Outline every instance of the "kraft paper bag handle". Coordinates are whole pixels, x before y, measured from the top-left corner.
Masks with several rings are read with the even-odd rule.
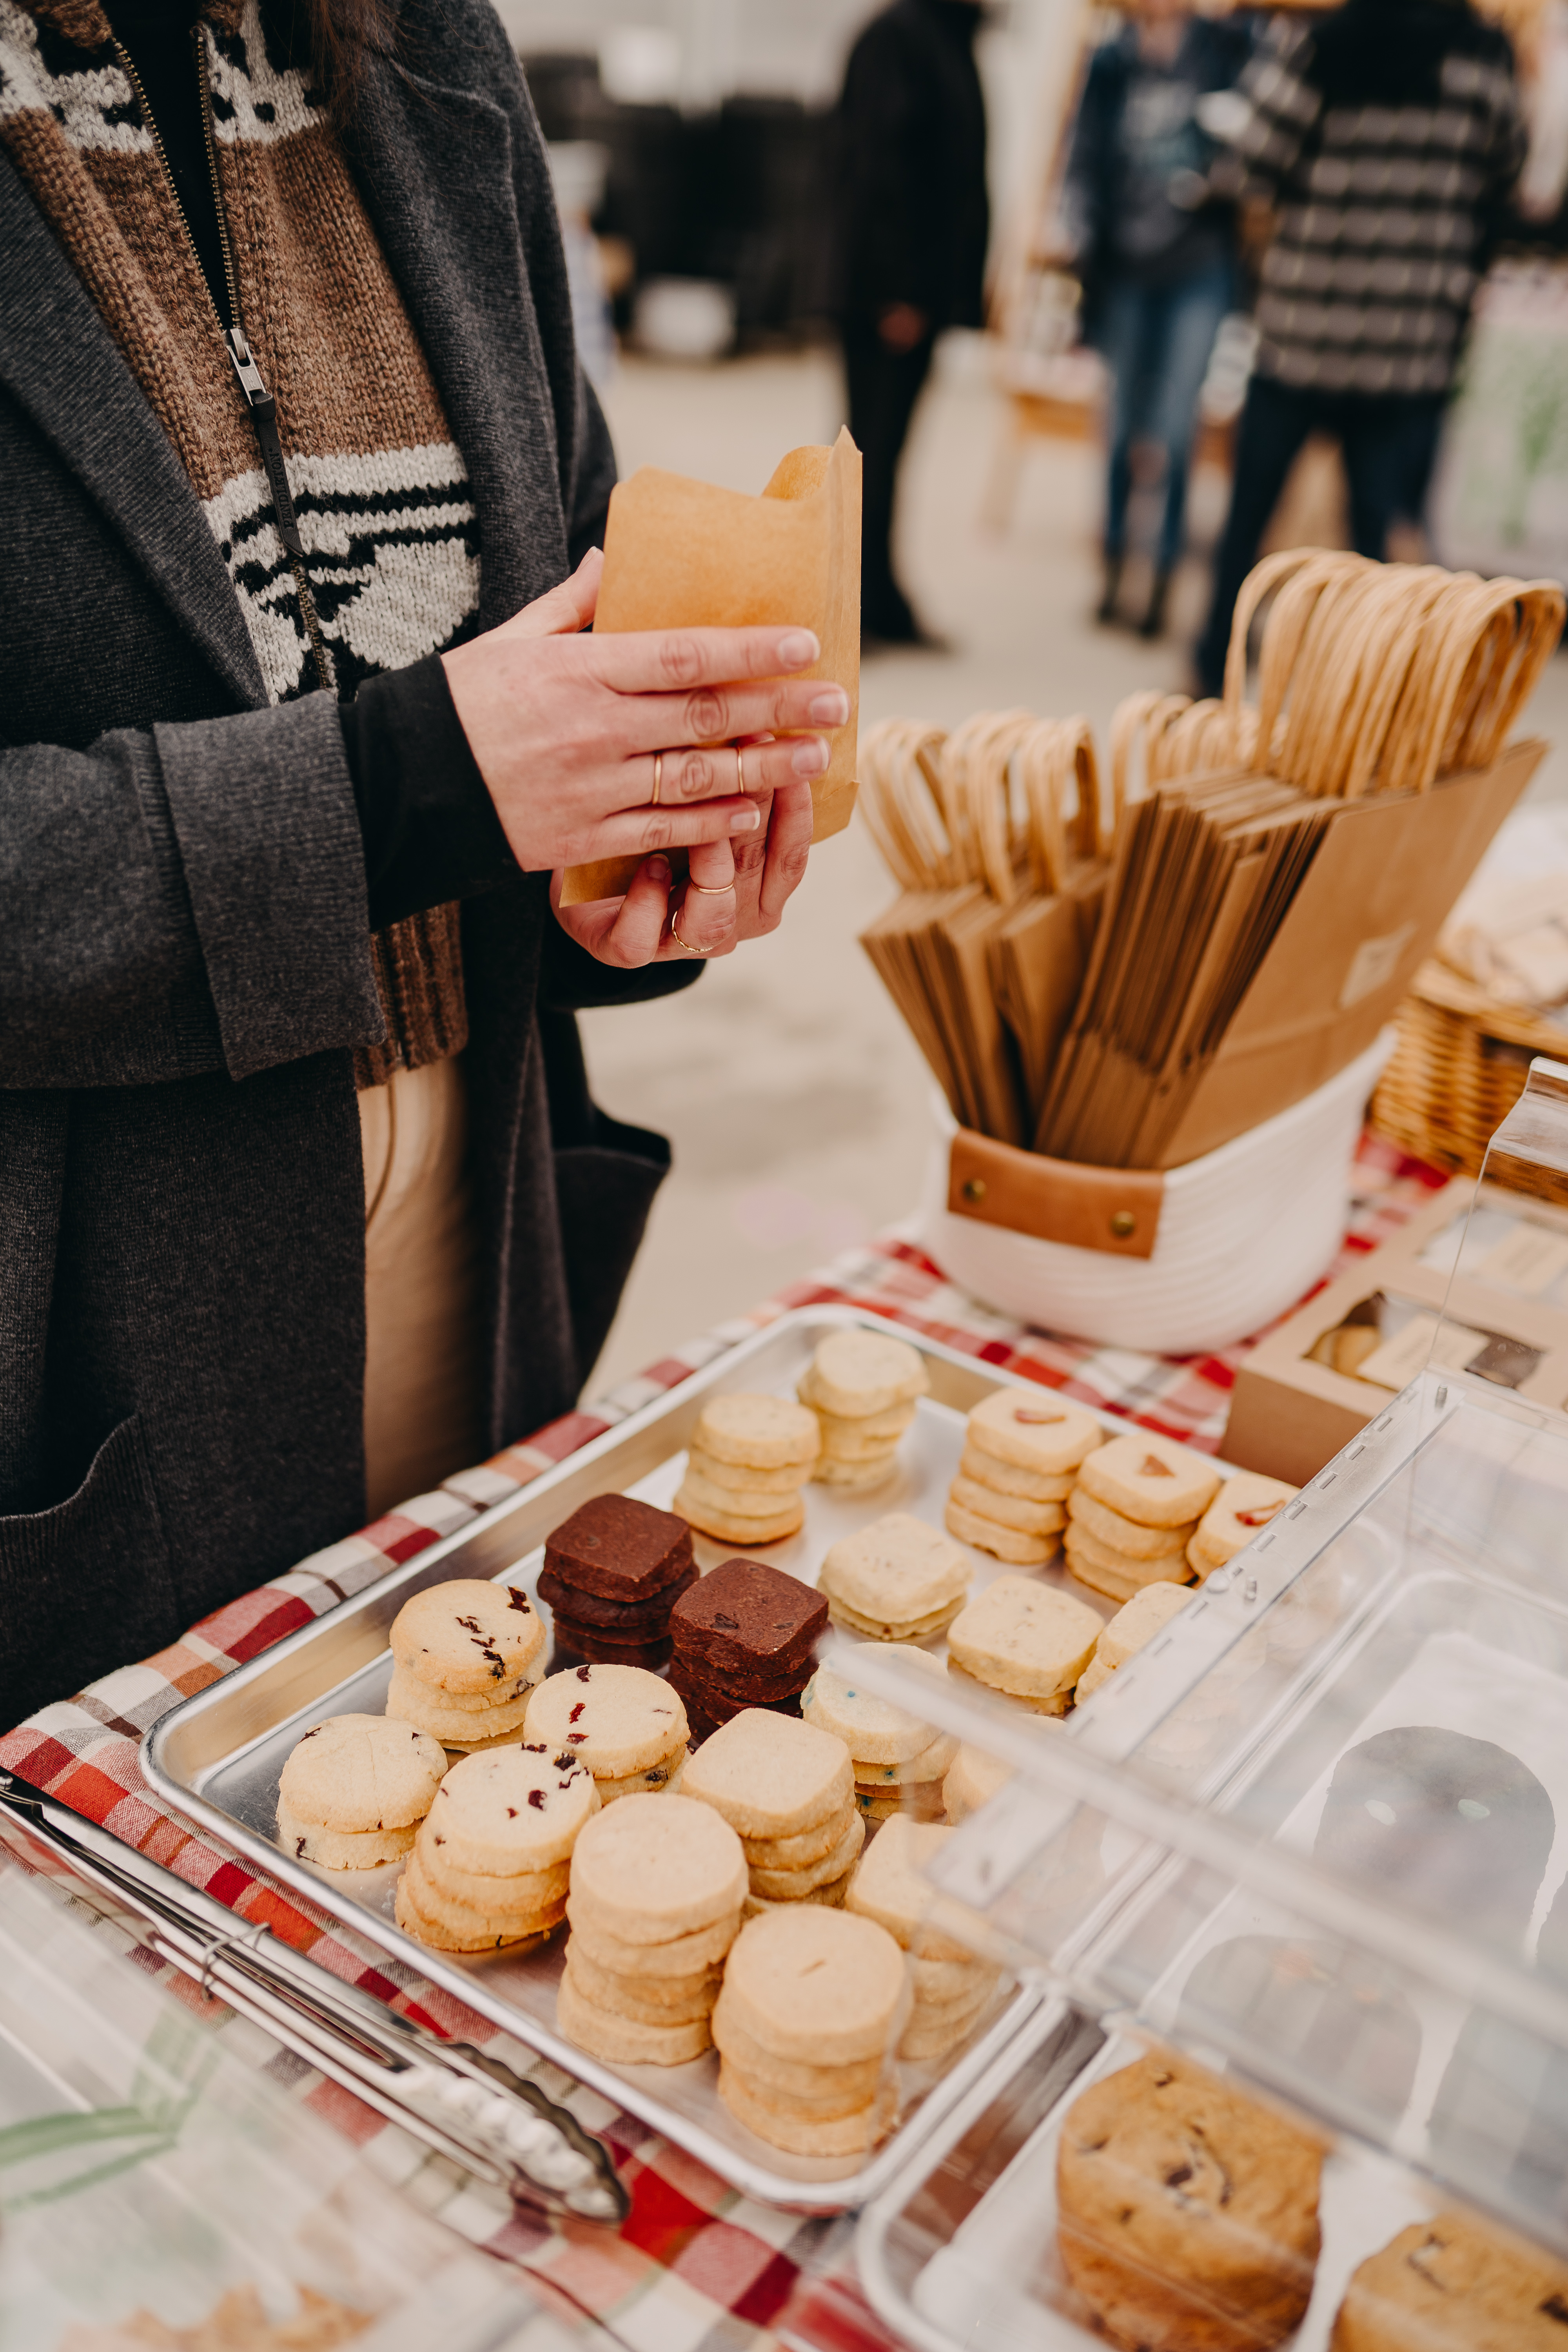
[[[869,830],[892,875],[907,891],[952,887],[958,878],[956,863],[942,813],[936,780],[944,737],[942,730],[916,721],[891,719],[878,723],[860,746],[860,804]]]
[[[831,757],[826,773],[812,781],[815,842],[846,827],[855,804],[859,665],[860,454],[846,429],[831,447],[806,446],[788,453],[760,496],[753,498],[652,467],[643,467],[612,491],[595,631],[603,632],[793,623],[813,628],[822,646],[821,658],[805,676],[829,677],[845,688],[851,702],[848,723],[830,735]],[[621,856],[566,869],[561,903],[570,905],[624,894],[642,860]],[[687,868],[684,850],[668,853],[678,878]]]

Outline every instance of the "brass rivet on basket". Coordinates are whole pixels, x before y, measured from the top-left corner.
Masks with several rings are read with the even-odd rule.
[[[1136,1216],[1134,1212],[1124,1208],[1112,1213],[1110,1221],[1110,1230],[1116,1239],[1126,1239],[1131,1236],[1136,1228]]]
[[[985,1198],[987,1188],[984,1181],[977,1177],[972,1177],[964,1181],[962,1189],[963,1197],[967,1201],[977,1203]]]

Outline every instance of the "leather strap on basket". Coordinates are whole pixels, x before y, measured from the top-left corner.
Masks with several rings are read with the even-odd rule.
[[[1104,1169],[1051,1159],[960,1128],[952,1141],[947,1206],[952,1213],[1046,1241],[1113,1255],[1146,1260],[1152,1255],[1158,1232],[1165,1180],[1156,1171]]]

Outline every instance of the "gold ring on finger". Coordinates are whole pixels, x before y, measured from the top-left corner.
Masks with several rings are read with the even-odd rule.
[[[698,884],[689,877],[685,886],[688,890],[695,891],[701,895],[725,895],[733,891],[736,886],[733,879],[722,886],[705,886]]]
[[[653,786],[648,806],[657,806],[660,804],[662,783],[662,752],[655,752],[654,756]]]
[[[737,792],[744,793],[746,789],[744,777],[742,750],[738,741],[734,746],[737,766]]]
[[[700,957],[704,957],[712,952],[712,949],[699,948],[687,941],[679,932],[678,926],[678,916],[672,913],[670,919],[670,929],[672,938],[687,953]]]

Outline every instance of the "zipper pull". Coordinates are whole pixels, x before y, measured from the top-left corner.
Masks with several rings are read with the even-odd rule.
[[[254,423],[265,470],[272,494],[276,523],[282,541],[289,555],[302,562],[305,554],[291,499],[276,424],[276,402],[258,366],[242,329],[237,326],[225,330],[224,341]]]

